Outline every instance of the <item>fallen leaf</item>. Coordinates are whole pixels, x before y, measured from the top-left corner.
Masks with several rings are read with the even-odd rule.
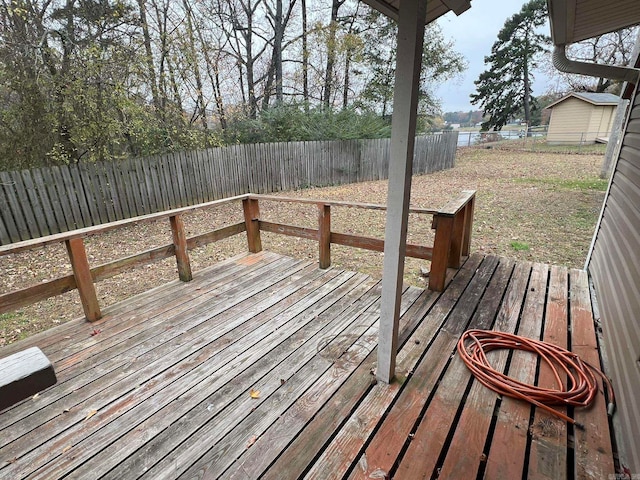
[[[387,472],[379,468],[370,473],[369,478],[374,479],[385,479],[389,478]]]
[[[69,446],[64,447],[62,451],[62,453],[65,453],[73,447],[71,445],[67,445]]]
[[[67,413],[71,410],[69,408],[65,408],[63,411],[63,413]]]
[[[90,334],[90,336],[95,336],[100,334],[101,333],[101,329],[94,329]]]
[[[246,448],[250,448],[257,440],[257,437],[254,435],[249,439],[247,443]]]
[[[283,386],[286,382],[286,380],[284,379],[280,379],[281,386],[282,384]]]
[[[18,459],[17,457],[14,457],[12,458],[8,460],[7,459],[7,463],[11,464],[15,463]]]
[[[95,410],[90,410],[87,414],[85,418],[85,420],[87,420],[93,416],[97,413],[97,410],[93,409]]]
[[[262,393],[258,390],[251,389],[249,393],[249,394],[252,399],[256,399],[260,398],[260,393]]]

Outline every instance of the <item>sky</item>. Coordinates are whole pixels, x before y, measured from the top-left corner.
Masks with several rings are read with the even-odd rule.
[[[438,21],[446,38],[454,41],[456,50],[464,56],[468,63],[468,68],[460,77],[458,81],[447,82],[436,91],[441,100],[443,112],[478,110],[479,106],[470,105],[469,95],[475,91],[474,81],[487,68],[484,64],[484,57],[489,54],[499,32],[507,18],[519,11],[526,0],[472,0],[470,9],[458,16],[450,12]],[[545,93],[549,82],[543,73],[537,71],[533,85],[533,95],[539,95]],[[549,34],[547,25],[545,33]]]

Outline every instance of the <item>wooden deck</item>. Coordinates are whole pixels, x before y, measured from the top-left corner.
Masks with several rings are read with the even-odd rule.
[[[441,294],[412,287],[404,290],[397,380],[391,385],[376,384],[374,376],[380,285],[364,275],[335,269],[317,270],[316,265],[263,251],[228,260],[195,274],[192,283],[173,282],[105,310],[103,319],[92,324],[79,319],[0,350],[1,357],[36,344],[53,360],[59,383],[40,394],[0,413],[0,478],[158,479],[163,478],[286,479],[305,478],[488,479],[589,478],[606,479],[614,470],[608,421],[602,392],[593,408],[567,412],[586,426],[583,432],[522,402],[499,397],[475,381],[454,351],[459,337],[467,328],[498,329],[565,345],[589,361],[600,364],[585,272],[472,255]],[[520,379],[550,385],[550,373],[522,352],[510,355],[495,353],[494,364]]]

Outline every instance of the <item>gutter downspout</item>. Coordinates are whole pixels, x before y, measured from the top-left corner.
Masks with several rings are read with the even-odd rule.
[[[637,85],[640,75],[640,70],[635,68],[592,63],[571,60],[566,57],[566,45],[555,45],[552,58],[554,67],[563,72],[573,74],[578,74],[629,82]]]

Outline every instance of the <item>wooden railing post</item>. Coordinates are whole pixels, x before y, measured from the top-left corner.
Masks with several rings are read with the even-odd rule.
[[[428,289],[435,291],[440,291],[444,290],[452,240],[452,236],[454,228],[454,216],[434,215],[433,222],[433,227],[436,231],[435,235]]]
[[[177,265],[178,272],[180,280],[184,282],[189,282],[193,279],[187,248],[187,240],[185,232],[184,223],[181,215],[175,215],[170,217],[170,221]]]
[[[243,199],[243,206],[246,229],[247,234],[248,248],[251,253],[256,253],[261,251],[262,249],[260,234],[259,219],[260,216],[258,199],[248,198]]]
[[[475,202],[475,193],[470,199],[465,208],[465,221],[464,236],[462,244],[462,250],[461,254],[464,256],[469,256],[473,225]]]
[[[331,267],[331,255],[330,251],[331,245],[331,220],[330,205],[319,203],[318,206],[318,218],[319,230],[318,234],[319,246],[319,269],[325,269]]]
[[[453,219],[453,228],[449,256],[448,267],[453,268],[460,268],[463,245],[465,233],[466,221],[465,215],[466,209],[464,206],[458,213],[456,213]]]
[[[101,313],[92,276],[87,258],[85,246],[82,238],[72,238],[65,241],[75,280],[86,319],[91,322],[101,319]]]

